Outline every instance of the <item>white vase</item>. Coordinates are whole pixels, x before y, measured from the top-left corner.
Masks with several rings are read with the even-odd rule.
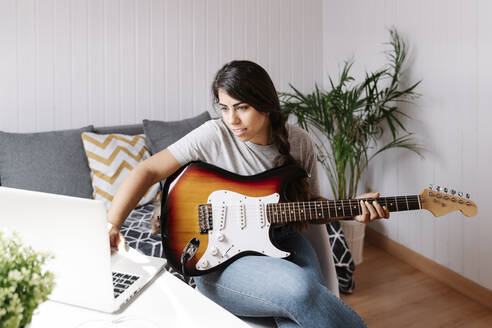
[[[340,223],[345,236],[345,239],[351,252],[355,265],[362,263],[363,259],[363,251],[365,231],[366,224],[362,223],[352,220],[341,220]]]

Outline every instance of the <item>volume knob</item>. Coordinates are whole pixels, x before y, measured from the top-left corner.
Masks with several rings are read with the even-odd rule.
[[[219,232],[217,235],[217,240],[221,242],[224,241],[225,237],[225,236],[224,234]]]
[[[218,248],[217,247],[213,247],[211,250],[211,254],[215,256],[218,254]]]

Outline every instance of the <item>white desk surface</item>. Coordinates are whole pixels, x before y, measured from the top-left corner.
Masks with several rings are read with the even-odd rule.
[[[210,300],[168,272],[164,271],[136,297],[130,303],[122,312],[115,314],[108,314],[72,306],[50,301],[46,301],[38,307],[33,317],[30,328],[55,328],[59,327],[68,328],[120,328],[195,327],[249,327],[246,323]]]

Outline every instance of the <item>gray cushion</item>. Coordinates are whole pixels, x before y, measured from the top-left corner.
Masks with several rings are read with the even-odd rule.
[[[94,131],[93,132],[100,134],[113,134],[118,133],[116,134],[135,135],[142,134],[144,133],[142,124],[135,124],[131,125],[123,125],[104,127],[94,127]]]
[[[194,117],[178,121],[159,121],[143,120],[143,126],[144,132],[147,138],[147,146],[153,155],[155,154],[177,141],[194,129],[211,119],[210,114],[206,111]]]
[[[2,186],[88,198],[92,198],[92,187],[90,179],[90,172],[80,133],[93,131],[93,125],[82,128],[70,130],[36,133],[12,133],[0,132],[0,181]]]

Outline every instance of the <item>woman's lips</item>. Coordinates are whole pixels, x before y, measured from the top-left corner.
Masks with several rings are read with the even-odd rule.
[[[232,133],[233,132],[235,136],[241,136],[245,134],[247,129],[245,128],[241,128],[243,129],[232,129]]]

